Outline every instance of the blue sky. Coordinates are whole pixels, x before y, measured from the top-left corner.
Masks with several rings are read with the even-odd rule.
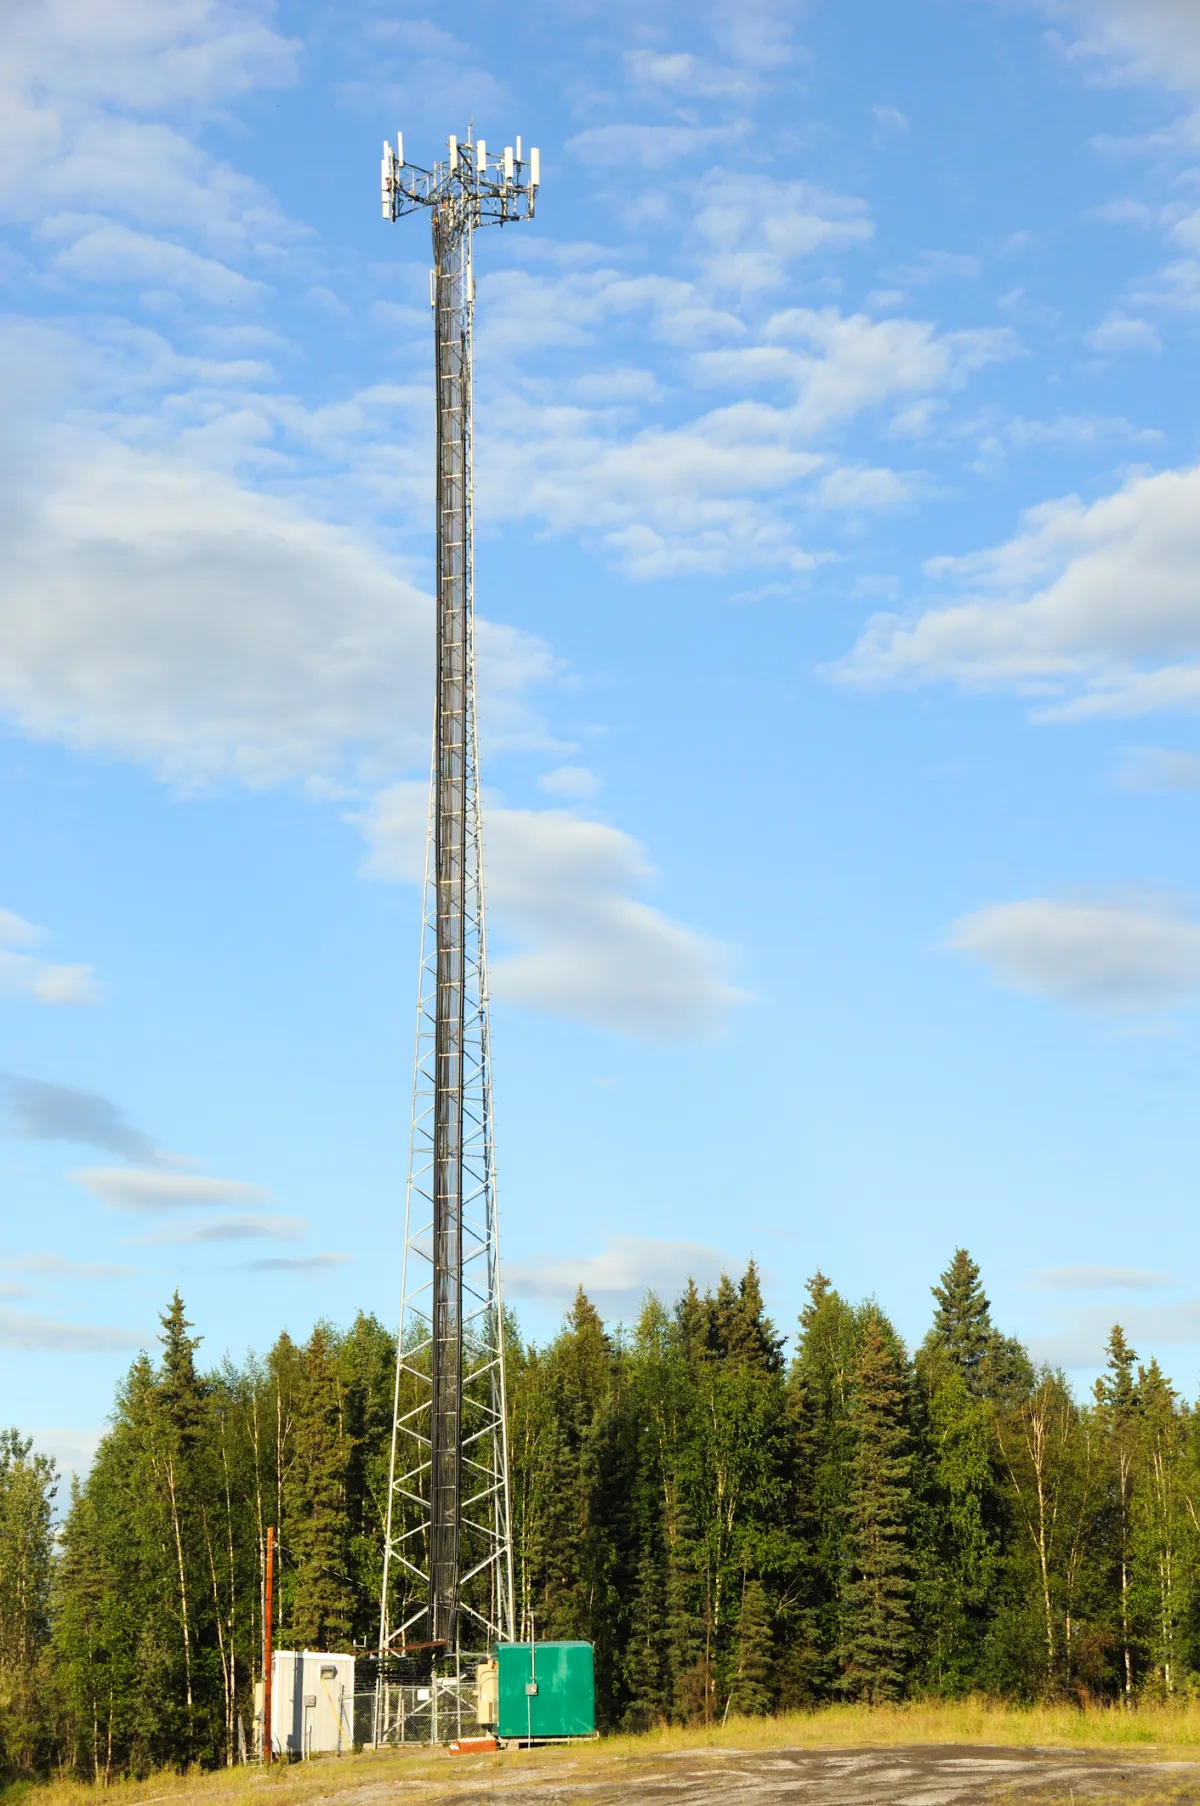
[[[478,241],[478,584],[502,1222],[509,1291],[531,1333],[549,1333],[579,1280],[618,1319],[642,1291],[758,1258],[785,1328],[818,1265],[851,1297],[876,1293],[914,1341],[928,1323],[929,1287],[959,1242],[980,1258],[999,1321],[1085,1379],[1115,1318],[1194,1395],[1200,1362],[1196,1260],[1200,527],[1195,370],[1200,304],[1200,15],[1190,0],[932,0],[458,8],[451,25],[417,6],[201,0],[14,0],[0,18],[0,200],[6,215],[0,336],[0,1071],[0,1413],[80,1461],[176,1283],[214,1358],[397,1301],[430,699],[431,413],[426,221],[379,219],[379,143],[399,127],[419,163],[464,129],[542,149],[537,221]]]

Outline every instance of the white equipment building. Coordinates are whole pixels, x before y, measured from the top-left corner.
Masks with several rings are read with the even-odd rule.
[[[304,1651],[275,1650],[272,1661],[272,1701],[271,1748],[276,1759],[307,1759],[313,1755],[352,1753],[354,1746],[354,1688],[355,1658],[351,1655]],[[260,1681],[255,1688],[255,1716],[259,1754],[262,1746],[263,1688]]]

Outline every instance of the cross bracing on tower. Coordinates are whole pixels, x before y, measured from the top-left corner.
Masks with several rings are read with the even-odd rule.
[[[520,140],[497,155],[469,136],[449,139],[447,156],[428,170],[405,161],[402,138],[383,147],[382,214],[391,221],[424,207],[431,215],[436,409],[436,692],[406,1223],[378,1644],[381,1677],[389,1658],[420,1648],[458,1672],[462,1654],[514,1638],[513,1589],[503,1335],[493,1154],[485,919],[473,646],[472,448],[473,233],[478,226],[533,218],[540,173],[537,149],[524,158]]]

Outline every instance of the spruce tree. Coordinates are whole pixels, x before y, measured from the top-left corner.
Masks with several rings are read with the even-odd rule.
[[[912,1589],[907,1538],[911,1496],[909,1479],[912,1462],[905,1416],[905,1380],[894,1336],[886,1332],[876,1307],[866,1313],[854,1385],[853,1423],[856,1436],[850,1516],[854,1574],[848,1592],[848,1632],[843,1646],[840,1688],[846,1695],[875,1704],[898,1697],[903,1690],[912,1643],[909,1599]]]
[[[1121,1681],[1127,1707],[1133,1703],[1135,1657],[1132,1609],[1132,1508],[1138,1441],[1139,1394],[1134,1372],[1137,1358],[1120,1325],[1114,1325],[1106,1346],[1107,1368],[1096,1383],[1095,1394],[1100,1426],[1106,1440],[1112,1496],[1113,1533],[1110,1542],[1116,1597],[1116,1618],[1119,1629]]]
[[[629,1614],[629,1631],[625,1657],[625,1689],[627,1700],[622,1720],[628,1729],[643,1730],[667,1721],[671,1708],[670,1659],[670,1629],[667,1606],[666,1559],[642,1524],[642,1539]]]
[[[351,1635],[354,1602],[351,1594],[349,1550],[350,1530],[346,1493],[351,1447],[342,1422],[342,1401],[334,1342],[328,1326],[318,1323],[304,1349],[302,1370],[295,1401],[295,1459],[286,1481],[283,1550],[286,1566],[284,1609],[288,1631],[297,1647],[333,1651],[346,1645]]]
[[[1139,1399],[1137,1472],[1131,1507],[1131,1541],[1135,1602],[1145,1624],[1147,1649],[1154,1686],[1168,1699],[1180,1690],[1185,1674],[1184,1651],[1185,1624],[1194,1585],[1196,1533],[1185,1492],[1190,1421],[1156,1359],[1139,1369],[1137,1387]]]
[[[149,1431],[147,1450],[165,1518],[173,1565],[184,1674],[183,1698],[189,1759],[202,1755],[210,1735],[210,1711],[203,1680],[204,1653],[212,1627],[203,1513],[212,1493],[213,1476],[209,1470],[207,1391],[196,1370],[195,1353],[201,1339],[193,1336],[178,1289],[167,1312],[160,1317],[163,1354],[158,1371],[140,1397],[138,1407],[143,1427]]]
[[[735,1661],[726,1701],[726,1712],[746,1716],[761,1716],[770,1712],[774,1702],[775,1654],[770,1609],[766,1591],[760,1579],[746,1579],[743,1587],[734,1648]]]
[[[0,1433],[0,1772],[31,1774],[37,1765],[46,1728],[42,1658],[48,1635],[53,1542],[52,1503],[57,1486],[53,1461],[33,1452],[32,1442],[14,1429]]]
[[[736,1288],[726,1274],[722,1276],[714,1298],[708,1302],[709,1318],[708,1344],[710,1352],[720,1358],[728,1358],[764,1372],[776,1374],[782,1371],[782,1339],[766,1314],[757,1265],[752,1259]]]
[[[800,1314],[799,1334],[787,1384],[793,1467],[792,1505],[803,1572],[797,1575],[796,1599],[784,1667],[785,1698],[797,1706],[829,1692],[846,1635],[847,1577],[850,1568],[852,1468],[855,1440],[852,1418],[853,1379],[859,1356],[861,1326],[855,1313],[820,1271],[807,1284],[809,1301]]]
[[[991,1322],[989,1301],[980,1282],[980,1269],[965,1249],[959,1248],[941,1277],[941,1283],[931,1288],[938,1305],[929,1340],[950,1359],[961,1372],[972,1390],[979,1390],[982,1367],[995,1333]]]

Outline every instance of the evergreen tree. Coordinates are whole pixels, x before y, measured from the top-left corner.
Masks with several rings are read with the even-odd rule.
[[[973,1394],[961,1369],[941,1350],[926,1346],[916,1358],[922,1418],[913,1472],[918,1505],[914,1515],[914,1616],[919,1629],[921,1679],[927,1687],[950,1694],[967,1693],[984,1684],[985,1653],[1003,1547],[1003,1507],[995,1460],[995,1439],[991,1404]]]
[[[905,1377],[895,1337],[886,1331],[878,1310],[871,1306],[866,1313],[854,1383],[853,1423],[856,1437],[850,1517],[852,1529],[853,1577],[848,1593],[847,1632],[842,1653],[841,1691],[850,1696],[876,1704],[901,1695],[911,1654],[910,1563],[907,1538],[912,1493],[908,1483],[912,1462],[905,1416]]]
[[[52,1556],[52,1503],[57,1486],[53,1461],[33,1452],[32,1443],[14,1429],[0,1433],[0,1772],[31,1774],[41,1758],[48,1723],[42,1700],[45,1678],[43,1658],[48,1637]]]
[[[743,1589],[737,1624],[734,1667],[727,1697],[726,1711],[745,1716],[762,1716],[772,1709],[775,1693],[775,1652],[768,1598],[762,1581],[747,1578]]]
[[[703,1293],[690,1284],[672,1309],[649,1298],[632,1334],[610,1332],[583,1294],[548,1347],[522,1346],[514,1319],[505,1322],[520,1630],[595,1642],[599,1722],[637,1726],[815,1704],[838,1695],[873,1701],[905,1692],[1127,1698],[1139,1689],[1181,1695],[1200,1666],[1200,1426],[1155,1363],[1143,1370],[1118,1330],[1090,1407],[1080,1407],[1060,1373],[1034,1373],[1024,1349],[995,1332],[975,1264],[960,1250],[937,1288],[937,1319],[913,1366],[878,1308],[853,1309],[820,1273],[811,1282],[787,1376],[755,1266]],[[263,1541],[268,1524],[282,1528],[281,1640],[338,1645],[374,1632],[391,1426],[394,1347],[384,1327],[362,1316],[344,1334],[320,1325],[302,1349],[284,1335],[265,1357],[201,1372],[197,1338],[177,1296],[163,1316],[162,1359],[133,1361],[86,1484],[75,1487],[54,1560],[49,1527],[50,1468],[20,1439],[0,1436],[0,1735],[8,1773],[34,1773],[51,1765],[97,1781],[231,1759],[260,1664]]]
[[[284,1552],[288,1564],[284,1586],[284,1607],[287,1630],[296,1647],[335,1651],[349,1642],[354,1611],[350,1580],[347,1480],[352,1448],[343,1423],[343,1402],[333,1337],[327,1325],[318,1324],[304,1349],[301,1375],[295,1398],[294,1459],[285,1484]]]
[[[757,1265],[752,1259],[736,1287],[727,1275],[722,1275],[715,1296],[703,1303],[707,1318],[707,1345],[709,1353],[720,1359],[729,1359],[767,1373],[779,1374],[783,1368],[782,1353],[783,1341],[766,1315]]]
[[[343,1424],[349,1447],[345,1484],[348,1525],[348,1563],[352,1604],[352,1637],[367,1644],[377,1634],[394,1394],[396,1354],[395,1335],[375,1317],[359,1313],[347,1334],[338,1340],[337,1363],[343,1402]]]
[[[995,1337],[990,1315],[990,1303],[980,1283],[980,1269],[965,1249],[959,1248],[941,1277],[941,1283],[931,1288],[938,1306],[928,1340],[931,1345],[944,1353],[961,1374],[971,1391],[981,1390],[983,1364]]]
[[[846,1637],[847,1590],[852,1562],[851,1500],[855,1435],[852,1419],[853,1380],[859,1357],[861,1326],[855,1313],[819,1271],[808,1283],[809,1302],[801,1312],[796,1350],[788,1378],[788,1412],[792,1459],[791,1516],[795,1529],[798,1559],[794,1596],[786,1603],[790,1624],[782,1685],[785,1701],[796,1706],[826,1695],[834,1685],[839,1655]]]
[[[1097,1380],[1095,1394],[1100,1429],[1106,1440],[1112,1497],[1111,1534],[1107,1541],[1111,1553],[1110,1568],[1115,1585],[1121,1681],[1126,1705],[1132,1706],[1135,1670],[1132,1600],[1132,1508],[1137,1456],[1139,1397],[1135,1376],[1136,1354],[1128,1344],[1119,1324],[1112,1328],[1106,1349],[1107,1371]]]

